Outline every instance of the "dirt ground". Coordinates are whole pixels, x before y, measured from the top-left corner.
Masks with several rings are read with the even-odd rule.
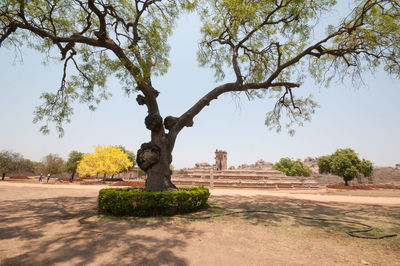
[[[0,265],[400,265],[400,236],[378,240],[361,239],[348,236],[345,232],[352,229],[363,229],[359,225],[337,222],[303,219],[306,217],[340,219],[365,223],[377,228],[371,235],[379,235],[393,233],[400,235],[400,191],[382,191],[346,192],[326,190],[310,191],[298,191],[238,190],[212,189],[209,203],[211,207],[207,210],[194,214],[195,217],[222,214],[232,211],[258,210],[269,211],[263,213],[249,212],[200,220],[190,219],[186,217],[130,218],[111,217],[98,214],[96,208],[97,191],[104,187],[95,185],[39,184],[12,182],[0,182]]]

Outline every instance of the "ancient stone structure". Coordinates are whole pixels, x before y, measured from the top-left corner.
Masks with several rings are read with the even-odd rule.
[[[308,157],[304,159],[303,164],[311,169],[313,173],[318,174],[319,172],[318,162],[318,158],[317,157],[313,158],[312,157]]]
[[[227,152],[223,150],[219,150],[217,149],[215,153],[216,157],[215,156],[216,162],[216,170],[218,171],[227,170]]]
[[[260,159],[254,164],[249,164],[251,165],[245,164],[243,164],[238,167],[238,169],[271,169],[273,165],[273,163],[264,161]]]
[[[397,170],[400,170],[400,164],[396,164],[395,167]]]
[[[255,164],[247,165],[242,165],[237,168],[231,167],[227,168],[227,151],[216,150],[216,164],[212,166],[207,163],[196,163],[195,168],[177,170],[173,173],[172,178],[173,183],[178,186],[185,185],[191,186],[202,185],[210,187],[227,187],[250,188],[278,189],[301,188],[318,188],[319,186],[313,179],[300,177],[290,177],[279,171],[272,169],[272,163],[266,162],[262,160],[257,161]]]
[[[205,162],[199,162],[201,163],[196,163],[195,166],[196,169],[209,169],[213,167],[209,164]]]

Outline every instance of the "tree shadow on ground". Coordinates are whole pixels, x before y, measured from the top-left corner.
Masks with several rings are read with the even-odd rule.
[[[342,220],[369,224],[373,227],[382,223],[391,226],[396,232],[394,233],[400,233],[400,207],[392,206],[387,206],[344,203],[333,202],[327,203],[279,197],[264,196],[262,195],[246,197],[237,195],[229,196],[213,196],[210,202],[211,208],[207,211],[212,214],[214,212],[212,205],[218,209],[218,214],[227,213],[231,211],[237,211],[242,213],[234,214],[254,225],[260,224],[273,226],[292,219],[291,226],[298,227],[302,226],[311,227],[316,227],[330,233],[334,230],[339,230],[343,232],[356,229],[365,229],[365,227],[355,224],[342,222],[333,220]],[[315,218],[317,219],[308,219],[305,217]],[[323,221],[322,219],[332,220],[330,221]]]
[[[54,198],[27,200],[1,201],[0,212],[0,245],[6,248],[0,248],[0,265],[51,265],[55,264],[78,265],[157,265],[161,264],[188,265],[187,261],[174,252],[175,248],[183,249],[186,245],[185,240],[202,233],[188,228],[183,224],[176,224],[172,218],[165,217],[146,219],[116,218],[109,218],[97,214],[96,203],[95,199],[91,197],[60,197]]]

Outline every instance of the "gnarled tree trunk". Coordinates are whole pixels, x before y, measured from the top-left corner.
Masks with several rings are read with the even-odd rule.
[[[164,128],[161,116],[157,114],[153,115],[148,115],[145,120],[146,127],[151,131],[151,142],[142,144],[137,153],[137,162],[140,168],[147,173],[146,186],[146,191],[158,191],[177,190],[176,186],[171,181],[171,174],[170,165],[172,161],[172,152],[176,136],[175,134],[165,134]]]

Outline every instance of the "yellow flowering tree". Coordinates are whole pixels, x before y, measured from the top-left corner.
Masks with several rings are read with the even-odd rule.
[[[119,173],[133,166],[133,163],[129,159],[128,154],[123,151],[119,148],[111,145],[98,145],[94,147],[95,151],[92,153],[85,154],[77,167],[77,171],[80,176],[93,176],[99,174],[104,174],[104,176]]]

